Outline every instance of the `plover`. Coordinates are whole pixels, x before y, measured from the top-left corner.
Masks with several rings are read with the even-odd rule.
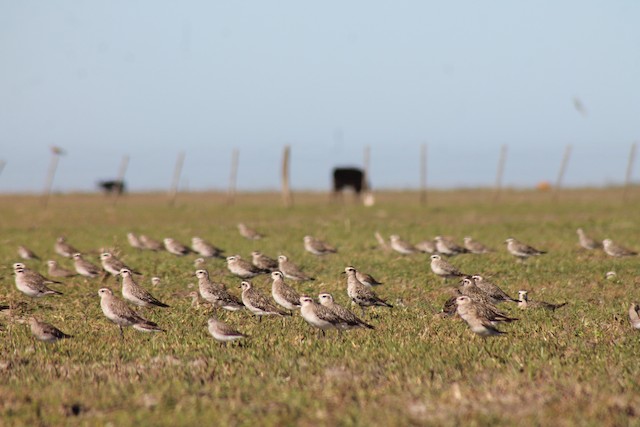
[[[352,302],[361,307],[363,318],[365,307],[376,306],[384,306],[389,308],[393,308],[393,306],[377,296],[370,286],[365,285],[358,280],[356,275],[357,271],[353,266],[347,266],[344,271],[347,276],[347,293]]]
[[[461,292],[457,289],[450,289],[453,295],[444,302],[443,307],[440,314],[445,317],[449,317],[453,316],[457,314],[457,306],[456,301],[457,297],[462,296]]]
[[[24,246],[20,245],[17,250],[18,255],[23,259],[28,260],[32,259],[36,259],[38,260],[40,259],[33,251],[28,248]]]
[[[122,287],[121,292],[124,299],[138,306],[145,307],[151,307],[156,306],[165,308],[170,306],[164,303],[163,303],[157,299],[141,286],[139,285],[133,280],[131,270],[124,268],[118,272],[122,279]]]
[[[324,337],[325,331],[329,329],[336,328],[338,324],[343,322],[336,314],[326,307],[316,303],[311,297],[305,296],[300,297],[301,311],[301,315],[306,322],[312,326],[319,329]]]
[[[283,275],[280,271],[275,271],[271,273],[272,283],[272,296],[276,303],[290,311],[300,308],[300,299],[301,295],[293,288],[285,283]]]
[[[47,342],[51,343],[65,338],[71,338],[72,336],[65,333],[60,330],[52,325],[48,323],[40,321],[34,317],[30,317],[29,320],[30,329],[33,336],[40,341]]]
[[[630,323],[634,329],[640,329],[640,318],[638,314],[638,310],[639,308],[637,304],[636,303],[632,303],[630,307],[628,312],[629,314]]]
[[[495,303],[504,302],[518,302],[518,300],[514,299],[507,294],[499,287],[493,283],[484,279],[481,275],[473,275],[472,279],[478,288],[489,296]]]
[[[61,236],[57,238],[57,239],[54,245],[54,251],[61,256],[68,258],[72,258],[73,254],[80,252],[67,242],[65,237]]]
[[[363,328],[374,329],[374,327],[360,319],[351,311],[335,302],[331,294],[327,293],[321,293],[318,297],[320,304],[326,307],[336,315],[341,321],[335,325],[337,328],[342,329]]]
[[[254,251],[251,253],[252,259],[252,264],[258,268],[263,270],[274,271],[278,270],[278,261],[269,257],[258,251]]]
[[[603,249],[609,256],[616,257],[634,256],[637,255],[637,252],[620,245],[607,238],[603,240]]]
[[[198,287],[200,296],[215,308],[222,308],[229,311],[237,311],[245,307],[240,299],[233,295],[228,291],[223,283],[217,283],[210,280],[208,270],[201,269],[196,271],[196,276],[198,279]]]
[[[507,249],[509,253],[516,257],[520,260],[523,261],[532,256],[536,256],[547,253],[546,251],[542,251],[520,242],[513,238],[509,238],[504,241],[507,245]]]
[[[248,336],[238,331],[227,324],[214,317],[208,318],[208,332],[212,335],[214,339],[221,343],[225,343],[234,341],[242,339]]]
[[[493,252],[490,248],[483,244],[479,242],[474,240],[471,236],[465,236],[463,239],[464,243],[464,247],[470,252],[474,254],[483,254]]]
[[[469,297],[464,295],[456,298],[457,312],[460,316],[468,325],[472,331],[480,336],[485,337],[500,335],[506,333],[497,329],[490,320],[478,313],[475,305]]]
[[[493,301],[490,297],[477,287],[474,281],[466,277],[461,283],[459,290],[461,295],[469,297],[473,302],[478,313],[492,322],[510,322],[518,320],[517,318],[512,318],[500,311],[498,309],[493,303]]]
[[[537,309],[544,309],[548,310],[553,311],[568,304],[567,302],[556,304],[554,304],[542,301],[532,301],[528,299],[528,292],[525,290],[521,290],[517,293],[519,297],[518,306],[521,309],[526,309],[530,308]]]
[[[586,234],[581,227],[576,230],[578,237],[579,245],[583,248],[588,250],[599,249],[603,247],[602,243],[586,235]]]
[[[98,294],[101,299],[101,308],[105,316],[119,327],[122,339],[124,336],[122,327],[131,326],[135,329],[142,332],[165,332],[157,324],[142,317],[126,304],[124,301],[117,298],[109,288],[100,288]]]
[[[85,277],[89,278],[93,278],[98,277],[102,273],[102,269],[92,263],[88,261],[83,258],[82,254],[78,253],[74,253],[72,256],[74,261],[74,267],[77,273]]]
[[[62,284],[61,282],[48,278],[44,276],[38,272],[29,268],[23,263],[14,263],[13,266],[14,273],[18,269],[22,269],[24,272],[24,277],[35,280],[41,281],[42,283],[49,284],[55,283],[56,284]]]
[[[356,276],[359,281],[364,284],[368,286],[376,286],[381,285],[384,283],[377,281],[374,277],[367,273],[356,271]]]
[[[415,248],[419,251],[425,253],[433,253],[437,252],[436,246],[434,241],[432,240],[425,240],[415,244]]]
[[[116,276],[120,273],[122,269],[126,269],[135,274],[140,274],[132,269],[126,265],[114,255],[110,252],[103,252],[100,256],[102,266],[104,270],[114,276]]]
[[[287,256],[283,255],[278,255],[278,269],[284,276],[286,278],[297,281],[312,281],[316,279],[312,277],[303,272],[298,266],[289,260]]]
[[[152,287],[153,286],[155,287],[161,284],[161,279],[159,277],[155,277],[155,276],[151,278]]]
[[[224,258],[221,254],[225,251],[217,247],[201,238],[196,236],[197,237],[192,237],[192,243],[191,247],[193,251],[197,253],[203,257],[212,258]]]
[[[418,251],[413,245],[406,241],[401,239],[399,235],[394,234],[390,236],[390,245],[393,250],[401,254],[406,255],[417,253]]]
[[[164,250],[164,246],[162,242],[159,241],[145,235],[141,234],[139,237],[140,242],[142,245],[144,249],[155,251],[159,251]]]
[[[241,236],[247,239],[252,240],[258,240],[264,237],[263,235],[259,233],[255,230],[247,226],[243,223],[238,223],[237,226],[239,232]]]
[[[130,246],[136,249],[147,249],[141,241],[139,237],[132,232],[128,232],[126,236],[128,242]]]
[[[282,310],[264,294],[254,287],[250,281],[244,281],[241,283],[242,291],[242,302],[249,310],[261,320],[263,315],[273,315],[286,316],[291,314]]]
[[[194,267],[197,269],[205,269],[207,264],[206,260],[202,257],[201,257],[194,259]]]
[[[441,254],[448,256],[454,256],[463,253],[469,252],[469,250],[461,246],[454,242],[451,238],[447,238],[442,236],[436,236],[434,240],[435,240],[436,250]]]
[[[70,270],[66,269],[62,267],[54,260],[47,260],[48,271],[48,275],[52,277],[72,277],[78,275]]]
[[[381,249],[386,252],[390,251],[391,249],[389,245],[382,235],[377,231],[373,234],[380,248]]]
[[[21,267],[14,268],[15,278],[15,285],[18,290],[28,296],[36,298],[55,294],[62,295],[62,292],[51,289],[45,285],[52,282],[44,280],[37,276],[28,274],[25,269]]]
[[[462,273],[454,266],[447,261],[443,259],[439,254],[434,254],[430,256],[431,261],[430,266],[432,272],[445,280],[448,278],[453,278],[467,276]]]
[[[192,252],[192,250],[186,246],[176,240],[172,238],[164,238],[163,242],[165,250],[172,254],[179,256],[183,256],[188,254]]]
[[[227,265],[227,269],[233,274],[241,278],[246,279],[254,277],[261,274],[267,273],[270,271],[261,269],[257,267],[251,263],[243,259],[238,255],[226,257]]]
[[[308,235],[303,237],[304,247],[306,251],[319,256],[338,252],[334,247],[321,240],[315,238],[312,236]]]

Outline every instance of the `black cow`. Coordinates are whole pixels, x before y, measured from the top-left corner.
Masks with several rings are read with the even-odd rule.
[[[117,194],[119,195],[125,192],[126,186],[124,181],[114,180],[108,180],[106,181],[98,181],[98,185],[102,190],[106,194]]]
[[[358,168],[334,168],[333,173],[333,194],[335,196],[345,188],[352,188],[355,192],[358,197],[362,191],[368,189],[365,178],[365,174],[363,170]]]

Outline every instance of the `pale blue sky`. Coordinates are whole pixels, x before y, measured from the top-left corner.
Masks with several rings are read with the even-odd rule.
[[[239,190],[278,188],[282,145],[291,144],[293,189],[327,189],[333,165],[361,164],[365,145],[370,145],[373,188],[405,188],[418,186],[420,144],[428,143],[430,186],[493,186],[500,145],[510,146],[504,184],[525,187],[546,179],[554,182],[565,145],[573,144],[573,155],[565,177],[566,185],[604,185],[623,181],[630,144],[640,139],[640,2],[634,1],[331,1],[315,2],[293,1],[0,1],[0,159],[8,162],[0,177],[0,192],[43,190],[51,145],[59,145],[69,152],[61,160],[54,188],[62,191],[94,189],[95,180],[115,177],[122,155],[132,157],[126,178],[132,190],[167,189],[178,152],[187,152],[182,181],[192,189],[227,189],[232,148],[240,149]],[[579,97],[586,110],[586,116],[575,109],[574,99]]]

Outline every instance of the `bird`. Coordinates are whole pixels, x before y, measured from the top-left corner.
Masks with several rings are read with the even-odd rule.
[[[456,243],[450,238],[446,238],[442,236],[437,236],[434,238],[437,252],[443,255],[450,256],[454,256],[463,253],[468,253],[469,250],[461,246]]]
[[[586,234],[581,227],[576,230],[578,237],[579,245],[583,248],[588,250],[599,249],[603,247],[602,242],[596,240],[586,235]]]
[[[33,251],[28,248],[24,246],[20,245],[17,250],[18,255],[23,259],[28,260],[32,259],[36,259],[38,260],[40,259]]]
[[[356,271],[356,276],[359,281],[364,284],[368,286],[376,286],[381,285],[384,283],[377,281],[374,277],[367,273]]]
[[[364,316],[365,307],[376,306],[384,306],[389,308],[393,308],[393,306],[377,296],[370,286],[365,285],[357,279],[356,275],[357,271],[353,266],[347,266],[344,271],[347,276],[347,293],[352,302],[359,306],[362,311],[362,316]]]
[[[494,303],[505,302],[518,302],[518,300],[512,298],[507,294],[499,287],[493,283],[484,279],[481,275],[473,275],[471,278],[479,289],[489,296],[493,301]]]
[[[50,279],[44,276],[38,272],[29,268],[23,263],[14,263],[13,266],[14,272],[19,268],[24,270],[25,277],[31,278],[42,281],[44,283],[49,284],[53,283],[58,284],[62,284],[62,282]]]
[[[128,232],[126,236],[128,242],[130,246],[136,249],[146,249],[145,245],[141,242],[140,238],[132,232]]]
[[[145,235],[142,234],[138,236],[141,244],[142,244],[143,248],[148,250],[155,251],[159,251],[164,250],[164,246],[162,242],[159,241]]]
[[[634,256],[637,255],[637,252],[622,246],[618,244],[607,238],[603,240],[603,249],[609,256],[616,257]]]
[[[78,275],[72,271],[59,266],[58,262],[54,260],[48,260],[47,262],[48,270],[47,274],[52,277],[72,277]]]
[[[495,336],[505,334],[505,332],[500,331],[492,324],[490,320],[480,314],[471,299],[467,296],[463,295],[456,298],[457,312],[460,316],[468,325],[473,332],[482,337]]]
[[[424,240],[414,245],[417,250],[424,253],[433,253],[437,252],[436,246],[434,241],[432,240]]]
[[[227,344],[225,343],[243,339],[248,336],[238,331],[227,324],[214,317],[208,318],[207,327],[208,331],[214,339],[223,344]]]
[[[239,232],[241,236],[247,239],[252,240],[258,240],[263,238],[264,236],[260,233],[259,233],[255,230],[247,226],[243,223],[238,223],[237,226]]]
[[[359,318],[351,311],[335,302],[331,294],[327,293],[322,293],[317,297],[321,305],[326,307],[336,315],[340,320],[342,321],[335,326],[340,329],[347,329],[360,328],[375,329],[373,326],[365,322]]]
[[[517,318],[512,318],[501,312],[497,308],[493,303],[493,300],[487,294],[480,290],[472,279],[467,278],[463,279],[459,288],[460,295],[469,297],[474,304],[476,311],[481,315],[493,323],[498,322],[510,322],[518,320]]]
[[[293,288],[285,283],[283,274],[279,271],[275,271],[271,273],[272,283],[272,296],[277,304],[291,311],[300,308],[300,299],[301,295]]]
[[[90,262],[84,259],[81,253],[74,253],[72,257],[73,257],[75,270],[81,275],[88,278],[93,278],[97,277],[102,273],[102,269]]]
[[[252,260],[252,264],[258,268],[263,270],[267,270],[272,272],[278,270],[278,261],[269,257],[265,255],[259,251],[251,251]]]
[[[531,308],[536,309],[538,308],[553,311],[564,306],[568,304],[567,302],[556,304],[554,304],[542,301],[530,301],[528,298],[528,292],[525,290],[520,290],[518,293],[519,298],[518,303],[518,307],[521,309],[527,309]]]
[[[165,250],[172,254],[179,256],[183,256],[188,254],[192,252],[192,250],[186,246],[176,240],[172,238],[164,238],[163,242]]]
[[[136,274],[140,274],[132,269],[126,265],[114,255],[110,252],[103,252],[100,256],[102,266],[104,270],[114,276],[116,276],[120,273],[122,269],[126,269]]]
[[[316,279],[312,277],[303,272],[298,266],[289,260],[287,256],[283,255],[278,255],[278,269],[284,276],[286,278],[297,281],[312,281]]]
[[[203,257],[212,258],[223,258],[222,253],[225,251],[221,249],[199,237],[195,236],[197,237],[192,237],[191,249]]]
[[[312,326],[319,329],[324,337],[325,335],[325,331],[329,329],[336,328],[339,323],[341,323],[341,319],[332,311],[328,308],[315,302],[311,297],[305,296],[300,297],[301,311],[301,315],[306,322]]]
[[[321,240],[317,239],[310,235],[306,235],[303,240],[304,242],[304,247],[306,251],[316,255],[320,256],[337,252],[336,248],[332,246]]]
[[[490,248],[483,244],[475,240],[469,236],[464,236],[463,241],[464,247],[470,252],[474,254],[483,254],[493,252]]]
[[[195,274],[198,279],[198,288],[200,296],[215,308],[222,308],[229,311],[237,311],[242,309],[245,307],[242,301],[228,291],[223,283],[217,283],[210,280],[208,271],[204,269],[200,269],[195,272]]]
[[[378,244],[379,248],[386,252],[390,251],[391,249],[389,245],[382,235],[377,231],[373,234]]]
[[[32,335],[39,341],[47,342],[51,343],[65,338],[70,338],[73,336],[67,334],[50,324],[39,320],[32,316],[28,319]]]
[[[454,266],[447,261],[443,259],[439,254],[434,254],[430,256],[431,261],[430,265],[432,272],[445,280],[448,278],[453,278],[467,276],[462,273]]]
[[[636,303],[632,303],[629,309],[629,317],[631,324],[634,329],[640,329],[640,318],[638,314],[638,310],[639,308],[637,304]]]
[[[194,267],[197,269],[203,269],[206,267],[207,263],[205,259],[206,258],[201,257],[194,259]]]
[[[261,274],[268,273],[269,271],[257,267],[251,263],[243,259],[238,255],[226,257],[227,265],[227,269],[233,274],[243,279],[251,278]]]
[[[413,245],[406,241],[401,239],[399,235],[395,234],[390,236],[390,245],[393,250],[401,254],[406,255],[417,253],[419,251]]]
[[[242,302],[249,310],[261,320],[263,315],[270,315],[287,316],[291,314],[282,310],[278,307],[266,296],[256,288],[248,281],[244,281],[241,283],[242,293]]]
[[[541,255],[546,253],[546,251],[542,251],[520,242],[513,238],[509,238],[504,241],[507,245],[507,249],[509,253],[516,257],[521,261],[523,261],[532,256],[536,256]]]
[[[98,294],[101,300],[100,302],[101,308],[105,316],[119,327],[121,338],[124,338],[123,327],[131,326],[135,329],[142,332],[165,332],[157,324],[142,317],[131,308],[122,300],[117,298],[109,288],[100,288]]]
[[[61,236],[56,239],[56,241],[54,244],[54,251],[61,256],[68,258],[73,257],[73,254],[80,252],[74,247],[67,242],[65,237]]]
[[[158,300],[145,289],[134,281],[130,270],[126,268],[122,268],[119,273],[122,279],[122,285],[121,292],[124,299],[138,306],[145,307],[151,307],[156,306],[165,308],[170,306]]]
[[[152,287],[153,286],[155,287],[161,284],[161,279],[159,277],[155,277],[155,276],[151,278]]]
[[[24,267],[16,266],[14,268],[16,289],[28,296],[37,298],[49,295],[62,295],[63,293],[59,291],[51,289],[46,285],[49,283],[55,283],[44,278],[35,272],[31,272]]]

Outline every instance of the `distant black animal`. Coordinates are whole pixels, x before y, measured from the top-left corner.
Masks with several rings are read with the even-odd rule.
[[[124,181],[114,180],[108,180],[106,181],[102,181],[98,182],[98,187],[100,187],[105,194],[121,194],[125,192],[126,186]]]
[[[367,185],[364,171],[358,168],[334,168],[333,173],[333,192],[334,196],[346,188],[352,188],[358,197],[363,190],[367,190]]]

